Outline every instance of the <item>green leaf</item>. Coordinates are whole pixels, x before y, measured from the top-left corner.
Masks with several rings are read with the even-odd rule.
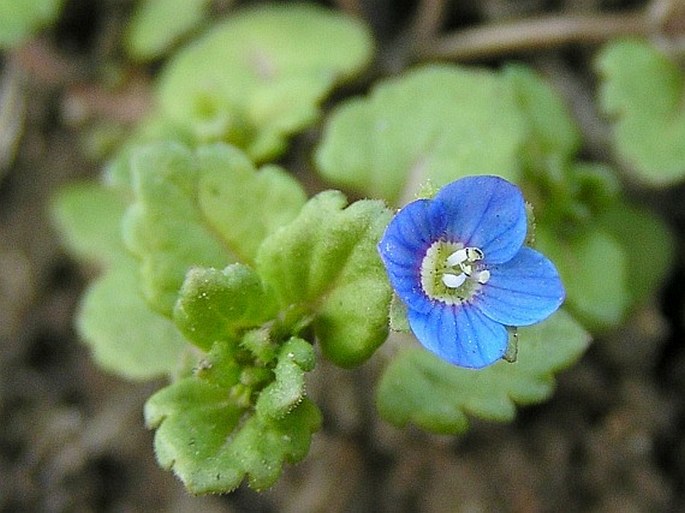
[[[301,309],[314,315],[313,327],[325,355],[335,363],[345,367],[357,365],[367,359],[386,338],[388,330],[388,310],[392,295],[385,272],[375,247],[392,215],[380,201],[362,200],[344,208],[348,201],[338,191],[326,191],[312,198],[292,223],[265,239],[257,256],[257,271],[274,291],[283,308]]]
[[[577,151],[581,143],[579,131],[569,113],[567,108],[557,93],[533,71],[522,65],[508,65],[503,71],[503,79],[509,82],[514,91],[514,98],[523,115],[528,128],[528,157],[532,159],[544,158],[550,155],[561,156],[563,160],[572,157]]]
[[[336,83],[357,74],[371,60],[373,44],[368,30],[353,19],[313,5],[291,4],[266,6],[241,11],[177,54],[163,72],[158,89],[162,116],[177,124],[189,127],[199,142],[227,141],[244,148],[253,159],[261,161],[274,157],[285,149],[286,137],[313,123],[319,115],[319,104]]]
[[[566,306],[586,325],[594,329],[614,327],[622,321],[630,304],[629,260],[625,249],[616,239],[600,228],[594,228],[568,240],[555,237],[547,226],[538,226],[536,232],[536,246],[554,262],[558,269],[567,292]]]
[[[645,209],[638,208],[622,202],[614,202],[599,219],[600,225],[622,245],[627,256],[627,266],[631,270],[627,292],[632,302],[642,301],[665,281],[672,269],[675,261],[676,246],[673,235],[664,222]]]
[[[151,311],[140,293],[136,265],[129,256],[109,270],[101,277],[90,285],[82,299],[76,319],[77,328],[80,336],[91,348],[94,358],[101,367],[129,379],[149,379],[166,374],[173,374],[180,369],[185,351],[189,347],[172,322],[160,315]]]
[[[407,349],[398,354],[383,374],[376,393],[377,406],[382,417],[400,428],[410,422],[426,430],[438,433],[461,433],[468,429],[468,416],[501,422],[513,420],[517,405],[532,404],[547,399],[554,390],[554,373],[571,365],[583,353],[589,342],[589,336],[577,322],[561,310],[546,321],[535,326],[519,329],[518,356],[516,363],[501,361],[483,370],[472,370],[453,366],[424,349]]]
[[[556,235],[562,238],[574,238],[578,233],[592,229],[597,220],[610,205],[620,201],[620,185],[612,169],[605,165],[592,162],[573,161],[550,158],[532,174],[528,175],[525,188],[528,196],[534,202],[536,219]]]
[[[274,373],[275,380],[262,390],[256,404],[256,411],[258,415],[266,419],[281,419],[288,414],[301,403],[305,394],[305,386],[304,373],[313,370],[315,363],[315,356],[313,348],[308,342],[298,338],[292,338],[283,345]]]
[[[298,183],[280,168],[271,165],[257,172],[243,153],[230,146],[219,144],[200,148],[195,153],[174,143],[162,143],[139,149],[132,158],[131,171],[135,201],[124,220],[124,238],[130,250],[141,259],[141,284],[144,295],[154,308],[170,316],[188,269],[195,267],[223,268],[234,262],[252,263],[262,239],[295,217],[306,198]]]
[[[187,34],[198,27],[209,14],[210,0],[139,0],[135,10],[128,24],[125,41],[128,52],[134,59],[145,60],[157,58],[161,56]]]
[[[303,396],[304,388],[300,379],[304,371],[311,368],[311,347],[306,342],[294,339],[284,345],[279,355],[274,374],[274,381],[259,393],[256,410],[250,407],[250,388],[240,380],[245,374],[244,365],[237,364],[235,348],[224,345],[216,345],[207,361],[194,376],[183,379],[159,391],[148,400],[144,409],[147,426],[157,429],[155,436],[155,450],[160,466],[173,470],[192,493],[224,493],[233,490],[246,478],[253,489],[262,490],[272,485],[281,473],[284,462],[300,461],[308,452],[312,433],[319,429],[321,422],[320,412],[313,403]],[[298,366],[300,371],[293,369],[293,364]]]
[[[413,199],[422,184],[430,180],[437,188],[463,176],[494,173],[516,182],[519,172],[519,151],[525,140],[525,125],[510,84],[491,72],[446,65],[429,65],[378,85],[367,98],[353,99],[341,105],[329,119],[315,157],[317,166],[322,175],[336,185],[350,188],[370,196],[383,198],[394,204],[402,204]]]
[[[107,269],[104,275],[92,282],[83,297],[76,318],[77,331],[90,348],[97,363],[109,371],[129,379],[139,380],[150,379],[166,374],[173,374],[181,370],[185,354],[189,346],[173,324],[169,320],[150,310],[140,291],[137,264],[125,248],[121,238],[121,223],[127,203],[120,192],[96,183],[80,183],[63,188],[54,198],[51,207],[53,219],[68,249],[78,257],[94,262]]]
[[[614,120],[613,139],[615,150],[619,156],[640,180],[650,185],[663,186],[682,180],[685,176],[685,109],[682,98],[685,93],[685,76],[680,68],[662,53],[646,42],[635,40],[624,40],[609,45],[601,53],[596,64],[603,80],[599,94],[600,104],[605,113]]]
[[[10,48],[16,46],[41,27],[54,21],[57,17],[63,4],[63,0],[5,0],[0,2],[0,48]]]
[[[580,162],[571,163],[568,169],[573,188],[571,193],[576,204],[590,211],[593,219],[601,216],[605,210],[613,205],[624,205],[621,201],[621,185],[613,169],[604,164],[593,162]]]
[[[174,321],[186,337],[202,349],[209,350],[214,342],[220,340],[238,340],[241,331],[261,325],[276,314],[276,306],[271,296],[265,290],[258,275],[247,266],[240,264],[232,264],[222,271],[211,268],[193,268],[187,274],[174,310]]]
[[[118,192],[93,182],[78,183],[62,188],[54,197],[51,206],[51,215],[64,243],[70,252],[79,258],[105,266],[109,266],[128,254],[121,240],[121,222],[126,206],[126,201]]]
[[[105,165],[103,173],[106,183],[116,189],[130,194],[132,184],[131,169],[132,160],[144,145],[158,144],[162,141],[172,141],[188,147],[194,146],[193,137],[180,127],[172,125],[157,117],[151,117],[140,120],[131,139],[125,142]]]

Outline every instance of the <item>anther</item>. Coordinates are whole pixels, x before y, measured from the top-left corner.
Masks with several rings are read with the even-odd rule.
[[[449,288],[458,288],[466,282],[467,276],[464,274],[454,275],[456,274],[442,274],[442,281],[445,286]]]
[[[468,259],[467,249],[462,248],[456,251],[449,256],[446,261],[447,266],[452,267],[459,265]]]
[[[466,255],[469,261],[473,262],[484,259],[484,253],[479,248],[473,247],[467,247],[469,248],[465,248]]]

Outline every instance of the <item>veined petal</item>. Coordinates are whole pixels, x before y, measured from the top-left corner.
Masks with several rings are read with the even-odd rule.
[[[389,224],[378,246],[379,252],[384,264],[392,286],[402,301],[410,308],[424,312],[432,308],[432,302],[426,295],[421,286],[421,265],[428,249],[444,228],[445,216],[441,214],[441,206],[432,205],[430,200],[418,200],[402,208]]]
[[[523,247],[515,257],[506,263],[489,267],[490,277],[488,281],[479,292],[479,296],[473,300],[473,305],[491,319],[502,324],[512,326],[525,326],[544,320],[561,306],[565,297],[565,291],[558,273],[552,262],[534,249]]]
[[[436,302],[426,314],[409,309],[408,318],[411,329],[422,345],[446,361],[459,366],[476,369],[490,365],[502,357],[506,350],[508,342],[508,334],[505,327],[487,317],[471,305],[449,306]]]
[[[443,204],[448,219],[447,232],[449,237],[468,246],[480,248],[485,255],[484,263],[499,264],[512,258],[521,248],[527,232],[527,222],[525,204],[522,194],[516,186],[501,178],[493,176],[474,176],[460,179],[444,187],[434,198],[434,202]]]
[[[407,205],[399,211],[389,224],[379,246],[383,252],[383,241],[395,239],[405,249],[413,251],[422,251],[429,246],[442,234],[446,223],[442,205],[432,205],[432,200],[420,199]]]

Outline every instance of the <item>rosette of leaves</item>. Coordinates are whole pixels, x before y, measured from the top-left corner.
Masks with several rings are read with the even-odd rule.
[[[158,139],[175,133],[177,138],[193,145],[221,141],[242,147],[254,161],[265,161],[284,152],[288,136],[312,124],[319,117],[319,104],[335,85],[356,75],[369,63],[372,56],[373,42],[367,28],[353,19],[314,5],[303,4],[262,6],[238,11],[175,54],[162,71],[157,87],[158,110],[141,130],[144,137]]]
[[[146,407],[146,422],[157,429],[155,445],[160,464],[173,469],[193,493],[233,490],[245,476],[255,489],[267,488],[277,479],[283,462],[300,460],[307,452],[311,435],[321,425],[318,409],[304,396],[304,373],[314,367],[313,339],[320,343],[325,355],[339,365],[348,366],[363,362],[387,336],[387,314],[390,292],[374,247],[390,215],[380,201],[359,201],[347,207],[345,197],[335,192],[322,193],[303,205],[294,219],[286,206],[298,196],[281,174],[278,181],[263,168],[263,180],[251,189],[217,175],[220,162],[226,160],[228,148],[220,146],[200,150],[193,156],[176,149],[178,161],[159,151],[154,169],[164,169],[165,181],[149,177],[150,169],[132,174],[139,200],[131,207],[125,225],[129,245],[142,260],[144,275],[157,276],[150,283],[149,295],[165,310],[172,290],[178,288],[172,316],[180,331],[209,357],[192,374],[153,395]],[[240,261],[219,271],[217,259]],[[195,161],[200,175],[194,179],[188,170]],[[190,185],[195,179],[198,190]],[[154,191],[163,182],[163,190]]]
[[[193,150],[175,143],[160,143],[134,150],[129,165],[131,199],[125,202],[117,191],[99,186],[80,186],[64,191],[56,203],[56,219],[74,253],[98,262],[106,271],[87,293],[78,318],[79,330],[102,365],[127,377],[148,378],[166,370],[176,379],[149,399],[145,411],[147,425],[156,429],[155,448],[160,465],[173,470],[193,493],[229,492],[246,479],[256,490],[268,487],[279,477],[284,463],[297,461],[306,455],[312,434],[321,426],[320,412],[305,395],[305,374],[315,366],[313,343],[319,343],[325,356],[342,367],[364,362],[387,337],[387,317],[391,293],[375,246],[391,215],[381,201],[364,200],[348,205],[344,195],[330,190],[307,201],[299,184],[280,168],[270,165],[257,170],[240,150],[222,143]]]

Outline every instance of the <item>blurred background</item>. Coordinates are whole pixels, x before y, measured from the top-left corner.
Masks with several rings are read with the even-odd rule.
[[[122,35],[136,4],[133,0],[65,0],[56,19],[0,54],[0,513],[41,512],[289,512],[600,512],[685,512],[685,398],[684,295],[685,185],[653,191],[626,184],[628,195],[663,218],[677,236],[677,262],[660,291],[634,311],[622,327],[596,338],[581,362],[558,376],[558,390],[548,403],[523,409],[509,426],[475,421],[469,433],[461,437],[432,436],[413,428],[397,429],[379,419],[370,393],[379,371],[376,359],[353,371],[344,371],[324,362],[311,374],[308,390],[325,415],[324,429],[315,436],[310,455],[297,466],[288,466],[276,487],[260,495],[244,487],[225,497],[191,497],[172,474],[157,468],[152,447],[153,434],[143,427],[143,401],[163,383],[129,383],[98,369],[74,332],[73,317],[81,292],[97,271],[78,264],[61,248],[48,216],[49,199],[62,184],[98,175],[109,145],[146,112],[161,58],[141,64],[128,59],[122,48]],[[397,72],[413,62],[438,58],[490,67],[512,60],[526,63],[542,73],[564,97],[584,134],[584,156],[611,163],[605,123],[596,111],[593,59],[602,42],[613,35],[658,33],[676,44],[685,31],[682,3],[629,0],[339,0],[319,3],[360,17],[372,27],[380,51],[365,83]],[[317,127],[294,138],[291,150],[280,162],[297,173],[313,192],[324,186],[307,166]],[[211,1],[209,22],[250,1]],[[505,22],[513,24],[511,36],[496,27]],[[425,45],[447,34],[441,44]]]

